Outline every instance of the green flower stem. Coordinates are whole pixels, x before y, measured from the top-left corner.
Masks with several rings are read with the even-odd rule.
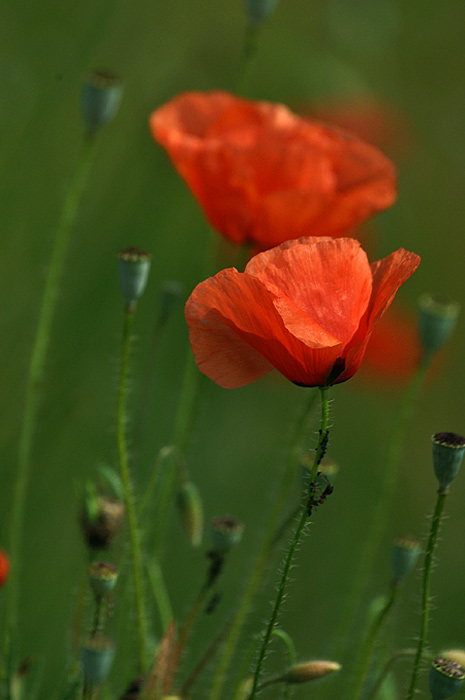
[[[278,618],[280,607],[284,597],[288,578],[293,562],[295,553],[308,520],[308,499],[305,499],[302,505],[301,515],[298,523],[285,560],[276,598],[270,619],[268,623],[259,654],[254,675],[253,687],[250,696],[250,700],[253,700],[257,692],[259,684],[261,670],[267,649],[273,630]],[[316,477],[319,465],[326,449],[328,418],[329,413],[328,390],[325,386],[320,388],[321,400],[321,417],[319,439],[312,468],[309,479],[308,492],[308,498],[311,496],[311,486]]]
[[[437,498],[429,535],[425,557],[423,573],[422,598],[422,619],[420,635],[416,654],[415,658],[411,681],[407,697],[407,700],[411,700],[414,696],[423,656],[424,649],[427,639],[430,611],[430,590],[431,576],[434,553],[440,528],[441,521],[448,490],[443,488],[439,488],[437,494]]]
[[[392,584],[390,594],[386,599],[381,609],[375,617],[369,629],[361,648],[356,668],[354,680],[349,698],[355,700],[361,693],[370,665],[370,663],[377,638],[388,614],[395,602],[399,591],[399,586]]]
[[[161,625],[163,632],[167,629],[168,625],[173,618],[172,608],[169,595],[158,559],[151,553],[150,560],[147,564],[147,571],[153,594],[159,613]]]
[[[105,616],[106,606],[106,599],[102,596],[95,596],[95,606],[94,619],[91,634],[91,638],[95,637],[103,631],[104,627]]]
[[[292,433],[286,464],[281,481],[274,499],[274,505],[269,518],[264,536],[245,590],[242,596],[225,640],[223,652],[217,665],[210,693],[209,700],[219,700],[226,678],[228,668],[233,656],[243,626],[268,564],[275,540],[275,531],[278,526],[282,511],[289,492],[289,487],[297,470],[302,448],[303,437],[306,432],[307,424],[318,395],[316,391],[312,391],[303,406]]]
[[[374,686],[373,687],[366,700],[375,700],[376,697],[384,681],[391,670],[392,666],[400,659],[413,657],[416,653],[416,649],[404,649],[394,653],[388,660],[387,660],[378,677]]]
[[[130,553],[133,573],[139,662],[139,671],[144,672],[146,668],[146,646],[147,636],[141,550],[136,515],[133,489],[129,469],[129,463],[125,432],[126,418],[126,402],[127,380],[132,327],[134,318],[134,308],[126,306],[121,349],[121,356],[118,383],[116,427],[118,452],[121,479],[123,488],[129,533]]]
[[[21,550],[26,497],[31,467],[32,447],[37,423],[39,396],[44,372],[45,360],[50,342],[50,335],[70,236],[87,181],[94,153],[95,139],[86,138],[83,142],[66,196],[56,230],[54,242],[51,254],[26,381],[24,410],[18,446],[18,457],[15,486],[12,498],[9,539],[9,552],[11,563],[7,609],[8,623],[12,628],[16,627],[21,566]]]
[[[205,600],[206,595],[208,592],[210,587],[207,582],[202,587],[191,607],[179,634],[179,638],[177,646],[174,667],[177,668],[180,662],[194,623],[201,608]]]
[[[345,606],[341,614],[340,623],[335,635],[335,642],[330,658],[341,658],[348,643],[351,638],[350,634],[363,599],[367,581],[370,580],[377,550],[382,541],[387,527],[398,480],[398,468],[405,435],[409,420],[420,389],[427,371],[431,360],[424,358],[401,399],[394,417],[382,472],[380,489],[371,523],[364,535],[364,546],[350,587],[344,599]]]

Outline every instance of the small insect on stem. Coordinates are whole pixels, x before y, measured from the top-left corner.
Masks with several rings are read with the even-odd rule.
[[[311,516],[313,508],[324,503],[327,497],[332,494],[334,487],[329,481],[326,475],[319,471],[315,479],[310,486],[310,493],[307,504],[307,508],[308,516]]]

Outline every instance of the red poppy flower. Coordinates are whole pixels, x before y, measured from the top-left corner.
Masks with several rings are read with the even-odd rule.
[[[326,386],[348,380],[359,368],[374,324],[390,304],[397,290],[417,268],[421,258],[401,248],[381,261],[370,264],[358,241],[346,238],[311,237],[289,242],[253,257],[242,274],[233,268],[224,270],[196,287],[186,305],[186,318],[189,326],[191,344],[199,369],[224,388],[234,388],[251,383],[274,368],[294,383],[305,386]]]
[[[10,563],[8,558],[4,551],[0,548],[0,587],[4,584],[8,578],[10,567]]]
[[[352,228],[377,212],[390,206],[395,200],[395,167],[380,151],[349,133],[304,119],[295,115],[283,105],[248,101],[223,92],[189,93],[182,94],[151,114],[150,123],[153,136],[167,151],[179,173],[186,181],[213,227],[236,244],[250,243],[262,250],[275,246],[287,240],[309,235],[335,237],[347,234]]]

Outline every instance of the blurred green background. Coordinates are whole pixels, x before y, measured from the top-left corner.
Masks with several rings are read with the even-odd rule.
[[[156,455],[171,435],[187,344],[181,302],[171,319],[161,349],[154,358],[151,337],[162,282],[169,279],[182,281],[186,297],[200,278],[209,232],[200,210],[147,130],[149,112],[184,89],[233,89],[244,40],[245,14],[241,0],[141,0],[137,3],[81,0],[25,0],[5,6],[0,30],[1,112],[1,257],[2,339],[1,426],[0,545],[5,545],[28,363],[55,227],[84,133],[79,110],[81,81],[92,68],[105,67],[122,76],[125,90],[120,113],[99,138],[95,162],[72,238],[54,326],[35,439],[32,484],[28,494],[20,611],[21,655],[45,656],[43,699],[56,687],[70,643],[69,626],[86,556],[77,525],[76,483],[92,475],[99,461],[116,465],[114,406],[122,305],[117,285],[115,251],[135,244],[153,253],[152,277],[137,314],[131,406],[138,407],[146,364],[156,360],[157,372],[144,439],[134,450],[133,478],[142,490]],[[423,256],[421,267],[401,292],[402,302],[414,308],[417,295],[426,290],[464,301],[465,209],[463,186],[465,92],[464,1],[394,0],[283,0],[260,33],[257,54],[240,86],[243,96],[300,105],[319,99],[368,96],[392,108],[405,126],[403,153],[394,143],[391,154],[399,163],[399,199],[393,209],[377,218],[376,258],[402,246]],[[334,493],[317,515],[302,549],[281,622],[295,639],[301,659],[324,656],[330,649],[344,594],[344,583],[356,565],[374,502],[390,421],[402,388],[373,378],[370,383],[360,375],[333,390],[331,456],[342,467]],[[223,621],[249,571],[277,481],[289,424],[303,399],[302,390],[272,376],[246,388],[226,392],[208,381],[187,461],[190,473],[202,492],[207,517],[230,512],[246,522],[246,535],[223,580],[224,599],[214,617],[200,628],[191,645],[199,650]],[[461,323],[437,371],[426,384],[408,432],[389,534],[426,535],[436,487],[430,463],[430,434],[441,430],[464,433],[465,366],[463,362],[465,331]],[[430,638],[433,649],[465,645],[465,508],[465,478],[462,473],[451,491],[433,585],[435,607]],[[176,612],[181,619],[196,592],[196,579],[204,568],[202,554],[189,548],[173,516],[164,565]],[[408,646],[419,630],[419,573],[406,584],[392,632],[396,646]],[[277,575],[273,572],[253,611],[249,630],[258,631],[268,611]],[[389,578],[389,538],[365,604],[386,589]],[[120,673],[114,690],[120,694],[128,677]],[[284,663],[275,653],[269,667]],[[134,638],[133,626],[127,629],[126,640]],[[296,697],[307,697],[308,689],[301,688]]]

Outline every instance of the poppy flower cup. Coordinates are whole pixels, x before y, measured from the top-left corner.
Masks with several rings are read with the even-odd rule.
[[[224,92],[188,92],[180,95],[151,114],[150,123],[153,136],[166,150],[177,170],[195,196],[212,226],[227,238],[239,245],[249,243],[259,250],[264,250],[304,235],[337,237],[346,235],[351,229],[394,202],[396,193],[394,165],[377,148],[346,132],[298,117],[283,105],[249,101]]]
[[[195,288],[186,305],[186,314],[192,348],[199,369],[224,388],[235,388],[251,383],[274,368],[297,385],[322,387],[346,381],[359,369],[373,327],[392,301],[398,288],[406,281],[419,265],[420,257],[401,248],[382,260],[370,264],[358,241],[347,238],[312,237],[288,242],[255,256],[242,274],[233,268],[227,269],[201,283]]]

